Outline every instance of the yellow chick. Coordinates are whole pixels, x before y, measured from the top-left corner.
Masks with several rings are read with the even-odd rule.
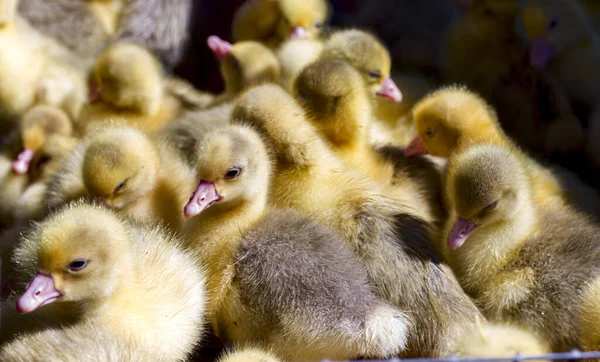
[[[525,329],[510,325],[502,324],[484,323],[472,331],[463,335],[455,348],[455,354],[461,357],[488,358],[513,358],[518,354],[524,357],[541,356],[552,352],[547,343],[534,334]],[[542,360],[538,359],[532,361],[543,362],[550,362],[547,360]]]
[[[154,142],[146,135],[138,129],[129,127],[112,127],[101,130],[87,139],[68,156],[61,168],[49,181],[47,203],[51,210],[66,202],[81,197],[88,197],[133,217],[164,222],[170,229],[177,230],[183,225],[183,215],[179,212],[189,197],[189,192],[193,190],[193,172],[177,155],[169,146]]]
[[[269,208],[267,204],[271,167],[267,151],[259,135],[247,126],[228,126],[207,134],[197,149],[197,187],[183,211],[189,220],[184,231],[190,248],[197,252],[207,269],[207,284],[209,296],[208,314],[213,328],[218,336],[235,343],[247,343],[259,340],[285,360],[316,360],[322,358],[346,359],[359,357],[384,358],[396,355],[405,347],[408,321],[404,314],[374,296],[369,287],[365,270],[345,246],[341,237],[303,214],[290,210]]]
[[[279,80],[279,84],[290,93],[293,92],[293,84],[297,77],[304,68],[318,59],[323,48],[323,44],[320,40],[302,39],[292,39],[285,42],[277,49],[276,54],[281,70]]]
[[[275,82],[279,79],[280,69],[279,63],[275,55],[270,49],[258,42],[254,41],[244,41],[233,44],[223,40],[213,34],[207,40],[207,44],[219,61],[221,74],[225,83],[225,93],[216,99],[211,105],[215,105],[232,100],[245,89],[257,84]]]
[[[282,362],[281,360],[271,353],[265,351],[259,348],[240,348],[232,351],[228,351],[219,358],[218,362]]]
[[[515,145],[505,134],[498,123],[495,111],[481,98],[465,88],[452,86],[436,91],[421,100],[413,109],[413,117],[419,136],[405,149],[405,155],[410,157],[428,153],[434,156],[449,158],[458,149],[470,143],[476,143],[489,142],[510,147]],[[597,192],[576,178],[560,176],[560,179],[549,170],[530,158],[528,166],[533,178],[535,200],[541,204],[567,201],[593,214],[597,213],[596,206],[590,205],[587,201],[598,197]],[[561,185],[570,178],[569,184]],[[580,194],[581,189],[586,189]]]
[[[291,38],[301,38],[316,39],[321,35],[329,16],[329,5],[327,0],[250,0],[243,4],[234,15],[232,26],[232,33],[235,41],[253,40],[262,42],[274,48],[283,42]]]
[[[276,206],[296,209],[311,215],[340,233],[352,251],[365,265],[371,286],[376,295],[404,311],[409,311],[411,326],[407,348],[401,356],[446,356],[460,331],[471,328],[480,313],[460,288],[450,270],[441,261],[435,252],[427,223],[403,210],[381,192],[379,185],[348,168],[328,148],[317,132],[307,120],[302,109],[287,92],[275,85],[263,85],[247,91],[240,98],[232,115],[232,123],[250,123],[258,130],[270,149],[275,165],[271,200]]]
[[[96,95],[90,104],[86,105],[83,109],[76,125],[80,133],[85,134],[92,124],[105,123],[113,119],[124,119],[129,124],[140,128],[148,132],[157,132],[167,124],[177,118],[181,111],[181,102],[171,94],[165,91],[164,82],[161,66],[154,56],[146,49],[133,43],[121,42],[113,45],[105,50],[98,58],[94,66],[91,88],[92,93]]]
[[[579,297],[586,289],[587,284],[598,279],[600,246],[597,241],[600,236],[600,226],[580,214],[561,204],[541,205],[534,199],[532,178],[528,171],[528,159],[516,148],[493,144],[477,144],[462,149],[451,158],[446,176],[445,191],[450,213],[444,236],[449,253],[449,260],[463,288],[476,299],[487,317],[496,321],[504,321],[527,327],[548,341],[553,351],[567,351],[574,347],[580,348],[581,312],[585,298]],[[595,303],[588,312],[598,313],[599,304]],[[598,332],[598,324],[596,320],[594,330]]]
[[[159,227],[124,219],[106,209],[84,204],[73,204],[46,219],[23,238],[14,255],[15,262],[23,272],[32,273],[32,280],[16,303],[16,309],[20,314],[42,312],[48,304],[77,303],[78,309],[70,311],[79,315],[80,323],[87,321],[119,335],[129,335],[136,344],[148,352],[166,356],[170,362],[183,360],[190,354],[202,335],[205,297],[203,272],[191,255],[180,248],[180,240]]]
[[[440,198],[432,197],[429,201],[426,195],[435,195],[438,190],[425,190],[408,177],[394,169],[394,164],[374,149],[369,142],[369,131],[373,118],[369,93],[359,72],[346,62],[337,60],[320,60],[306,67],[295,82],[295,95],[313,125],[324,137],[328,144],[336,153],[343,160],[351,167],[360,171],[367,177],[379,183],[384,193],[395,200],[409,212],[428,222],[434,222]]]

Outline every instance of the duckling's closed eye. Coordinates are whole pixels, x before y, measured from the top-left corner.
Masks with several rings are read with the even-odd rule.
[[[493,202],[488,205],[481,210],[481,213],[485,213],[493,210],[497,207],[498,203],[498,201],[494,201],[496,202]]]
[[[230,169],[229,169],[224,176],[225,180],[226,179],[232,180],[237,178],[240,174],[242,169],[238,167],[234,167]]]
[[[379,70],[374,70],[369,72],[369,77],[376,80],[381,78],[381,71]]]
[[[80,271],[86,267],[89,261],[83,258],[79,258],[70,262],[67,268],[69,271],[76,272]]]
[[[123,191],[123,190],[126,186],[128,179],[125,179],[114,189],[113,194],[117,194]]]

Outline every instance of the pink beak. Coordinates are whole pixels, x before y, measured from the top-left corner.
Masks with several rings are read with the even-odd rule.
[[[36,152],[26,149],[17,155],[17,159],[13,162],[12,167],[13,171],[18,174],[25,174],[29,171],[30,164]]]
[[[307,38],[308,36],[308,32],[305,27],[297,26],[292,29],[291,36],[290,34],[291,39],[300,39]]]
[[[208,46],[219,60],[219,61],[223,61],[230,53],[233,47],[234,46],[230,43],[221,39],[217,35],[213,35],[208,37],[207,42]]]
[[[425,148],[421,139],[418,135],[406,148],[404,151],[404,156],[408,158],[423,155],[428,154],[428,152]]]
[[[458,217],[449,234],[447,239],[448,245],[452,251],[453,250],[460,248],[464,243],[470,234],[474,231],[477,226],[473,221],[459,217]]]
[[[100,101],[101,99],[101,92],[100,88],[95,82],[91,82],[89,85],[88,90],[88,102],[91,103],[96,103]]]
[[[388,99],[392,101],[397,103],[402,101],[402,94],[400,90],[390,76],[389,78],[384,79],[381,90],[377,92],[377,95]]]
[[[57,300],[62,294],[60,291],[56,290],[52,276],[38,272],[31,282],[22,296],[17,301],[16,307],[18,312],[22,314],[31,312],[42,306],[49,304]]]
[[[533,40],[532,45],[530,56],[530,62],[534,67],[538,68],[542,68],[551,60],[554,55],[554,49],[552,45],[545,37],[541,37]]]
[[[195,216],[199,214],[217,202],[221,200],[221,196],[217,192],[214,183],[203,180],[201,180],[197,188],[191,196],[190,199],[184,208],[184,214],[186,218],[190,218]]]

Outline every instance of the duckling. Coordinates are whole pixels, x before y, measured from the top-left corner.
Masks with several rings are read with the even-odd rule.
[[[330,10],[327,0],[250,0],[243,4],[235,13],[232,24],[232,34],[235,41],[253,40],[262,42],[274,48],[290,38],[302,38],[315,39],[320,36],[328,19]]]
[[[48,206],[51,208],[80,197],[90,197],[130,216],[147,220],[160,220],[173,230],[178,230],[183,224],[184,219],[179,211],[185,204],[190,192],[193,188],[193,173],[169,146],[154,141],[138,129],[130,127],[110,127],[102,130],[85,140],[82,147],[77,147],[49,182],[48,191]]]
[[[219,104],[231,100],[245,89],[251,86],[268,82],[276,82],[279,77],[280,72],[280,68],[278,60],[275,55],[270,49],[258,42],[254,41],[245,41],[239,42],[234,45],[214,35],[207,38],[207,44],[219,61],[221,74],[225,82],[225,93],[214,101],[213,105]]]
[[[143,45],[159,56],[163,64],[169,69],[173,69],[184,55],[184,49],[188,40],[192,9],[192,1],[188,0],[92,0],[86,1],[56,0],[40,2],[33,0],[20,0],[19,11],[37,30],[54,38],[89,63],[111,42],[117,40],[131,41]]]
[[[290,39],[282,44],[275,52],[281,68],[281,73],[279,79],[279,84],[290,93],[293,92],[293,84],[297,77],[304,68],[318,59],[323,48],[323,44],[321,41],[308,39]]]
[[[20,120],[20,132],[22,140],[22,150],[13,163],[13,171],[19,174],[28,173],[30,164],[36,155],[36,152],[40,150],[44,145],[48,136],[55,134],[65,136],[70,136],[72,132],[72,125],[70,120],[66,113],[59,109],[54,107],[43,105],[32,107]]]
[[[208,133],[197,149],[197,178],[201,180],[184,209],[185,217],[190,218],[185,228],[186,239],[191,248],[195,249],[207,268],[209,301],[208,314],[216,334],[235,343],[262,341],[277,354],[288,360],[311,360],[326,357],[344,359],[361,356],[384,358],[395,355],[405,347],[408,321],[405,315],[375,297],[369,289],[364,270],[348,250],[339,236],[306,216],[291,210],[267,208],[267,201],[269,189],[270,163],[267,152],[258,134],[248,127],[230,126]]]
[[[402,356],[440,356],[449,353],[456,337],[465,329],[470,329],[480,313],[469,298],[461,289],[449,268],[443,264],[433,249],[429,226],[421,219],[399,209],[393,201],[383,195],[377,185],[359,173],[347,168],[329,149],[305,117],[302,109],[289,94],[276,85],[263,85],[249,90],[240,97],[232,115],[232,124],[250,122],[258,130],[268,146],[275,163],[275,168],[271,198],[273,204],[279,207],[291,207],[311,215],[340,233],[349,247],[365,266],[373,293],[408,314],[411,322],[407,347]]]
[[[591,351],[596,351],[600,349],[600,330],[597,325],[600,318],[600,312],[595,305],[600,297],[600,279],[597,279],[587,285],[582,294],[582,302],[583,304],[581,316],[581,344],[584,350]]]
[[[486,142],[512,147],[514,143],[505,134],[498,123],[495,111],[479,96],[462,87],[451,86],[443,88],[429,95],[420,101],[413,109],[413,118],[419,135],[405,151],[405,156],[413,156],[428,153],[432,155],[446,158],[451,156],[455,151],[466,144]],[[532,159],[529,159],[528,166],[533,178],[535,199],[541,204],[570,202],[590,214],[598,214],[597,206],[591,204],[588,200],[598,198],[597,191],[562,170],[557,178],[551,171]]]
[[[451,158],[446,176],[445,191],[451,215],[446,227],[444,239],[449,250],[449,260],[463,288],[475,298],[487,317],[497,321],[504,321],[528,328],[548,341],[553,351],[567,351],[574,347],[581,348],[580,339],[581,322],[580,316],[587,284],[600,278],[600,246],[597,241],[600,236],[600,227],[585,216],[561,204],[541,205],[534,199],[532,178],[528,171],[527,160],[517,148],[483,143],[463,148]],[[592,311],[597,315],[599,306],[594,302]],[[594,330],[598,332],[598,324],[595,320]]]
[[[519,354],[526,357],[539,356],[552,353],[547,343],[534,334],[525,329],[510,325],[502,324],[485,323],[462,337],[460,342],[455,349],[455,353],[459,356],[464,357],[474,357],[478,358],[489,357],[501,357],[512,358]],[[540,362],[550,362],[547,360],[533,360]]]
[[[68,206],[43,221],[22,239],[14,254],[14,260],[23,272],[31,273],[33,278],[16,303],[16,309],[20,314],[42,312],[48,304],[77,303],[80,323],[87,321],[117,334],[129,335],[140,347],[151,353],[167,356],[169,361],[179,361],[186,358],[200,339],[203,330],[202,321],[205,305],[204,278],[202,270],[190,254],[180,249],[181,241],[160,227],[139,223],[120,217],[105,208],[77,202]]]
[[[157,132],[167,124],[178,117],[181,111],[181,105],[178,99],[164,90],[164,79],[160,65],[154,56],[146,49],[136,44],[125,42],[121,42],[108,47],[98,58],[94,66],[93,75],[93,86],[97,89],[101,102],[93,102],[83,108],[77,124],[80,133],[85,134],[91,124],[103,123],[113,118],[119,118],[148,132]]]
[[[245,348],[236,350],[232,351],[228,351],[219,358],[218,362],[281,362],[281,360],[276,357],[272,354],[258,348]]]
[[[121,361],[125,362],[146,361],[169,361],[170,359],[160,353],[149,348],[142,348],[140,342],[135,340],[132,336],[119,330],[115,331],[100,327],[90,322],[85,322],[81,324],[64,328],[50,329],[35,333],[23,335],[1,347],[0,352],[0,358],[6,362],[47,361],[55,361],[74,362],[84,360],[92,360],[100,362],[108,362]]]
[[[346,62],[337,60],[320,60],[306,67],[295,82],[295,93],[311,122],[324,137],[337,155],[351,167],[360,171],[366,176],[380,184],[384,193],[398,202],[413,214],[428,222],[433,222],[436,218],[437,207],[439,200],[436,194],[438,190],[424,190],[411,179],[395,171],[393,163],[386,159],[369,144],[369,131],[373,116],[370,105],[370,98],[361,74]],[[429,201],[425,195],[434,195]]]

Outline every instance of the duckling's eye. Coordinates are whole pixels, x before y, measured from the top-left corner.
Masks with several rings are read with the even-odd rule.
[[[370,72],[369,73],[369,77],[371,77],[373,79],[379,79],[381,76],[381,72],[379,70],[375,70]]]
[[[232,67],[236,70],[240,70],[240,63],[238,59],[234,56],[231,57],[231,61]]]
[[[241,169],[236,167],[234,167],[227,171],[227,172],[224,177],[226,178],[224,179],[234,179],[238,177],[241,172]]]
[[[484,208],[482,210],[483,212],[487,212],[492,210],[496,208],[498,202],[496,202],[498,201],[494,202],[488,205]]]
[[[429,137],[433,136],[434,135],[434,131],[430,128],[428,128],[427,130],[426,128],[425,134]]]
[[[50,161],[51,157],[47,155],[44,155],[40,157],[36,165],[34,166],[38,169],[41,169],[44,165]]]
[[[81,270],[87,266],[88,260],[81,258],[79,258],[74,260],[67,266],[68,270],[76,272]]]
[[[321,21],[318,22],[314,24],[316,25],[314,25],[316,29],[317,28],[318,29],[323,27],[323,22]]]
[[[556,17],[554,18],[553,18],[549,24],[549,29],[555,29],[558,24],[558,18]]]
[[[114,190],[113,193],[116,194],[117,194],[122,191],[125,187],[127,183],[128,179],[126,179],[120,183]]]

